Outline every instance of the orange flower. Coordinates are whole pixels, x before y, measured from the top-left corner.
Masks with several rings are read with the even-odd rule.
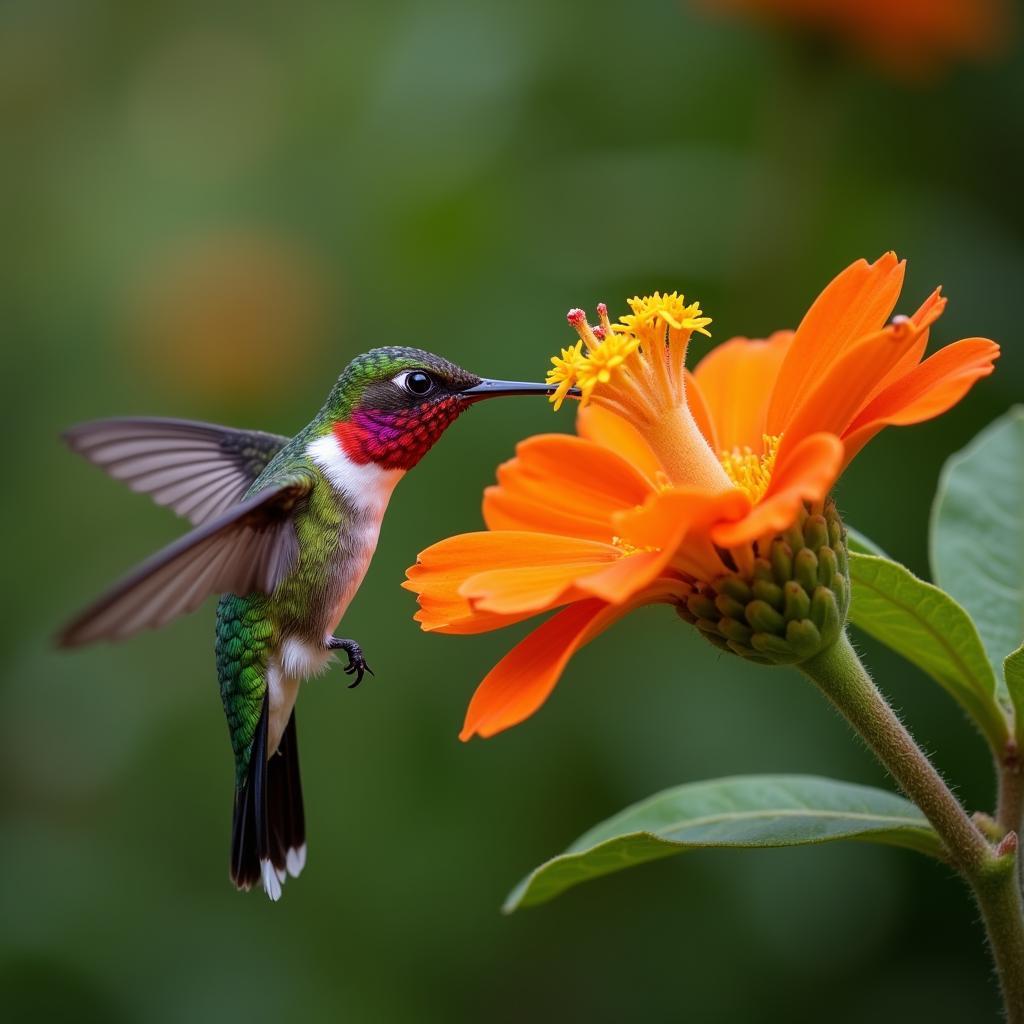
[[[911,73],[926,70],[951,58],[984,56],[998,50],[1005,38],[1009,20],[1008,4],[1003,0],[704,0],[705,5],[727,11],[737,11],[768,21],[801,26],[835,35],[891,68]]]
[[[691,374],[683,367],[690,334],[711,322],[677,293],[630,299],[632,313],[613,326],[600,306],[600,325],[592,329],[579,309],[568,314],[582,341],[553,360],[550,382],[582,389],[577,436],[550,434],[525,439],[483,498],[486,531],[451,537],[423,551],[404,585],[419,595],[418,619],[425,630],[459,634],[488,631],[560,608],[507,655],[484,679],[471,702],[461,737],[488,736],[526,719],[546,700],[574,652],[639,605],[659,602],[682,606],[702,585],[731,573],[751,573],[773,539],[803,520],[809,509],[819,511],[841,471],[866,442],[886,425],[907,425],[937,416],[960,400],[976,380],[992,372],[999,346],[980,338],[958,341],[922,361],[930,328],[946,306],[937,289],[913,316],[889,319],[901,289],[905,265],[890,252],[871,265],[859,260],[840,274],[817,299],[795,332],[780,332],[765,340],[733,339],[712,351]]]

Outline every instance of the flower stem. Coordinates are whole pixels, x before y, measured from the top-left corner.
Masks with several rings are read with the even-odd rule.
[[[864,740],[908,796],[919,806],[946,846],[951,861],[970,884],[982,912],[992,953],[999,975],[1009,1023],[1024,1024],[1024,919],[1017,877],[1017,831],[1009,831],[997,848],[993,848],[971,819],[875,685],[844,633],[834,645],[800,666]],[[1017,793],[1005,794],[1020,814]],[[1014,775],[1014,790],[1019,785]]]
[[[981,871],[991,856],[990,846],[872,681],[844,633],[835,644],[800,666],[851,724],[910,798],[918,805],[943,840],[956,866],[968,876]]]

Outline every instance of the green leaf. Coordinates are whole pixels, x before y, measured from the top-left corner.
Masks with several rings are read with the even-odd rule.
[[[765,848],[816,844],[844,839],[859,839],[908,847],[942,859],[942,844],[916,806],[895,794],[863,786],[810,776],[741,776],[680,785],[630,807],[584,834],[567,851],[537,868],[519,884],[504,903],[505,913],[547,901],[579,883],[638,864],[699,848]]]
[[[874,555],[885,558],[890,557],[878,544],[859,531],[847,525],[847,551],[863,554]]]
[[[1024,639],[1024,406],[1017,406],[984,430],[963,450],[950,458],[943,469],[932,513],[931,560],[935,581],[967,610],[975,622],[991,663],[997,669]]]
[[[1024,747],[1024,644],[1005,659],[1004,664],[1004,675],[1006,684],[1015,712],[1016,736],[1019,747]]]
[[[1001,750],[1009,734],[1006,719],[997,699],[997,682],[973,621],[951,597],[937,587],[918,578],[902,565],[885,558],[851,552],[849,558],[852,593],[849,620],[920,668],[939,683],[969,714],[996,750]]]

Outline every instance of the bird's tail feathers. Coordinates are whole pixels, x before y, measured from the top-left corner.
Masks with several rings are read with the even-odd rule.
[[[288,876],[297,877],[304,867],[306,858],[305,827],[294,710],[282,737],[277,752],[267,759],[268,704],[265,700],[250,756],[247,776],[235,795],[230,873],[236,888],[247,890],[259,882],[273,902],[281,897],[283,884]]]

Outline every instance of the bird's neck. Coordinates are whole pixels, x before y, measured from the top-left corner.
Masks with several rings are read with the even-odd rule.
[[[357,511],[378,519],[382,518],[393,490],[405,472],[405,468],[390,468],[373,461],[358,461],[351,456],[335,430],[331,430],[312,441],[307,447],[306,454],[323,473],[326,479],[347,505]]]

